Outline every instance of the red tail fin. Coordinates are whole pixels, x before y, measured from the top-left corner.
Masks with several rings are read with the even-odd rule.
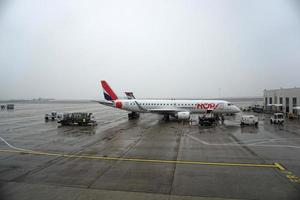
[[[111,101],[117,100],[118,98],[116,94],[114,92],[110,87],[106,81],[104,80],[102,80],[101,82],[102,88],[103,86],[104,97],[106,100]]]

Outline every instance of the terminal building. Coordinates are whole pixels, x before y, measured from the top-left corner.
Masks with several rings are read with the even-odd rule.
[[[266,111],[269,112],[282,112],[288,114],[292,114],[295,116],[299,116],[300,114],[300,90],[299,86],[294,88],[290,88],[284,89],[284,88],[269,90],[264,89],[264,106]]]

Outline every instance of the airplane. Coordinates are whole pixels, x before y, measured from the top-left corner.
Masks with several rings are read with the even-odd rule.
[[[211,113],[219,115],[222,114],[235,114],[241,112],[239,108],[231,103],[223,100],[179,100],[171,99],[173,100],[159,99],[137,99],[134,97],[132,92],[126,93],[128,99],[119,99],[115,92],[111,88],[105,80],[102,80],[101,83],[103,90],[105,101],[97,101],[101,104],[112,107],[132,112],[128,114],[129,119],[133,119],[138,118],[140,113],[155,113],[159,114],[164,115],[164,119],[169,119],[170,115],[171,116],[179,120],[189,120],[192,114],[202,114]]]

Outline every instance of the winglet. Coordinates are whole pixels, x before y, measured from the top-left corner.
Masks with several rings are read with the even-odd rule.
[[[106,81],[104,80],[102,80],[101,83],[103,89],[104,97],[106,100],[111,101],[117,100],[118,98],[116,94],[114,92],[110,87]]]

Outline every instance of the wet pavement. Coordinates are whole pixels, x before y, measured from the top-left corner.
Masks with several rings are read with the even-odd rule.
[[[0,140],[0,199],[252,199],[300,199],[300,121],[288,121],[283,125],[270,125],[269,116],[261,114],[258,128],[252,127],[240,127],[238,117],[227,117],[224,123],[211,127],[202,127],[197,125],[195,121],[191,123],[172,120],[167,122],[163,121],[161,116],[150,114],[142,114],[139,120],[128,121],[126,112],[103,106],[96,103],[78,103],[24,104],[15,104],[15,111],[0,111],[0,136],[4,141]],[[44,114],[53,111],[62,112],[93,112],[98,123],[98,127],[61,127],[55,122],[44,122]]]

